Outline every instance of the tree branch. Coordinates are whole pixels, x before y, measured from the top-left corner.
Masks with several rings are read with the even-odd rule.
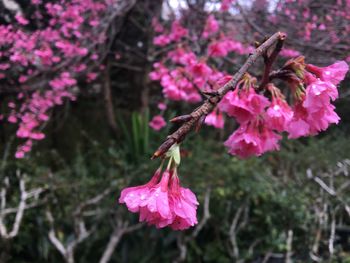
[[[278,39],[275,47],[270,55],[267,54],[268,53],[268,49],[266,50],[266,59],[264,60],[265,64],[264,74],[262,80],[262,81],[258,89],[259,90],[263,90],[270,80],[270,74],[272,66],[279,53],[282,49],[285,38],[281,38],[279,39]]]
[[[19,189],[20,195],[18,204],[17,208],[6,208],[7,200],[6,195],[7,197],[7,186],[9,183],[6,177],[4,182],[5,186],[1,188],[0,195],[0,236],[5,239],[10,239],[14,238],[18,234],[24,215],[24,211],[30,208],[36,207],[39,203],[38,198],[40,194],[47,190],[46,188],[36,188],[29,191],[26,190],[25,179],[25,175],[22,176],[18,170],[17,175],[19,179]],[[6,216],[7,215],[12,213],[16,213],[14,221],[12,226],[12,230],[9,232],[5,224],[5,220]],[[32,198],[36,199],[29,204],[27,204],[27,200]]]
[[[203,215],[200,221],[193,231],[191,235],[189,236],[184,236],[182,233],[178,235],[177,240],[177,245],[180,251],[180,253],[178,257],[172,262],[174,263],[178,263],[183,262],[186,260],[187,252],[187,244],[194,240],[210,218],[210,212],[209,208],[210,202],[211,189],[207,188],[204,199],[204,206]]]
[[[130,226],[127,225],[129,224],[124,222],[120,219],[117,219],[117,225],[111,235],[108,243],[99,262],[101,263],[105,263],[109,262],[116,248],[124,234],[132,232],[137,230],[141,228],[144,224],[140,223]]]

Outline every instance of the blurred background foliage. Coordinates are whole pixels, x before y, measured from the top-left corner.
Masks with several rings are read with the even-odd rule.
[[[54,232],[59,241],[68,246],[74,244],[74,261],[79,262],[99,262],[113,236],[118,238],[111,258],[111,262],[271,262],[350,262],[350,203],[348,166],[350,165],[349,102],[347,96],[338,102],[338,112],[343,120],[341,124],[316,137],[297,140],[283,140],[280,151],[267,154],[260,158],[241,160],[228,155],[221,142],[228,136],[232,128],[220,131],[205,126],[198,134],[191,134],[183,144],[182,161],[179,173],[183,185],[192,189],[198,196],[200,203],[198,214],[200,227],[181,232],[139,225],[137,215],[129,213],[125,207],[118,204],[119,191],[126,186],[142,184],[148,180],[159,164],[158,160],[150,161],[151,154],[173,128],[168,126],[159,132],[149,129],[148,122],[154,114],[160,91],[158,84],[144,82],[151,66],[136,56],[129,58],[133,65],[144,65],[144,71],[136,72],[117,66],[111,67],[113,100],[115,105],[118,133],[112,133],[106,120],[104,104],[101,93],[81,94],[82,99],[55,109],[52,114],[52,120],[45,129],[47,138],[35,146],[29,158],[17,161],[13,157],[16,141],[12,136],[13,127],[1,123],[1,144],[0,177],[3,189],[7,189],[7,206],[16,208],[20,200],[19,184],[25,180],[27,189],[43,189],[39,196],[33,196],[33,207],[26,210],[17,236],[12,239],[0,239],[0,262],[63,262],[64,258],[49,239],[50,231]],[[146,43],[152,37],[140,32],[133,22],[135,18],[149,24],[149,16],[145,16],[143,6],[150,1],[138,2],[125,19],[125,25],[119,35],[119,40],[134,46],[141,39]],[[166,114],[167,119],[190,111],[194,107],[172,103]],[[16,211],[7,213],[5,224],[11,226],[15,220]],[[348,80],[341,85],[346,88],[350,84]],[[148,53],[145,46],[140,52]],[[120,42],[115,41],[116,49]]]

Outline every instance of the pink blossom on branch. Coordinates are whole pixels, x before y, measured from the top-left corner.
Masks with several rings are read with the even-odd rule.
[[[180,187],[179,179],[177,175],[176,168],[171,170],[165,170],[160,179],[161,168],[159,168],[148,184],[140,186],[126,188],[122,190],[119,200],[119,203],[125,203],[129,211],[135,213],[140,212],[139,221],[142,222],[146,222],[150,225],[154,225],[158,228],[163,228],[168,226],[175,230],[184,230],[198,223],[196,213],[198,202],[195,195],[187,188]]]
[[[162,128],[166,126],[166,123],[164,119],[161,115],[157,115],[153,117],[149,124],[150,127],[156,131],[158,131],[162,129]]]
[[[235,1],[233,0],[221,0],[221,5],[220,10],[223,11],[228,11],[230,7],[230,5]]]
[[[218,110],[213,110],[210,114],[206,116],[205,120],[205,124],[212,126],[219,129],[223,129],[224,125],[224,123],[223,114]]]
[[[271,103],[267,110],[266,111],[266,121],[268,126],[272,129],[279,132],[282,132],[287,130],[289,124],[293,117],[293,112],[292,110],[286,101],[280,98],[273,98]]]
[[[349,68],[348,64],[344,61],[338,61],[333,64],[329,66],[323,68],[315,66],[311,64],[307,64],[306,67],[307,70],[312,73],[318,78],[319,78],[323,81],[330,82],[334,84],[334,85],[338,85],[344,78],[349,69]]]
[[[47,3],[40,7],[35,14],[35,20],[47,19],[47,26],[43,28],[29,27],[30,20],[19,14],[14,17],[18,23],[7,25],[0,25],[0,43],[1,51],[0,78],[4,79],[2,85],[12,85],[19,82],[19,88],[26,92],[20,92],[16,103],[18,107],[12,109],[8,119],[11,123],[18,123],[17,137],[25,140],[18,147],[15,157],[22,158],[31,150],[33,140],[40,140],[45,137],[41,130],[44,123],[49,120],[49,111],[54,107],[62,104],[67,100],[74,100],[77,87],[77,77],[83,76],[89,81],[95,79],[97,73],[89,73],[94,63],[82,63],[83,58],[87,62],[87,55],[94,61],[99,55],[94,53],[88,53],[105,41],[106,26],[111,12],[115,12],[118,6],[110,6],[110,0],[91,0],[87,1],[83,0],[69,1],[64,0],[59,3]],[[31,4],[36,5],[43,4],[40,0],[33,0]],[[29,79],[31,81],[30,88],[26,85]]]
[[[207,38],[213,34],[214,34],[219,30],[219,26],[218,22],[213,15],[209,15],[207,18],[206,22],[202,35],[203,38]]]
[[[246,87],[241,89],[237,88],[233,91],[227,93],[219,104],[219,109],[224,112],[226,112],[229,116],[233,117],[240,123],[244,123],[255,118],[257,115],[261,114],[264,110],[269,104],[269,102],[267,98],[263,96],[256,93],[254,87]]]
[[[270,129],[264,120],[257,119],[241,124],[240,126],[235,132],[231,134],[227,141],[223,144],[227,147],[230,154],[239,156],[241,158],[247,158],[253,156],[261,156],[264,152],[270,151],[279,150],[278,142],[282,137]]]
[[[282,69],[287,72],[286,76],[279,77],[291,87],[293,101],[287,101],[276,86],[274,91],[268,89],[270,82],[258,88],[254,78],[245,76],[235,88],[224,95],[218,105],[217,109],[206,116],[205,123],[221,129],[223,125],[221,112],[225,112],[229,117],[233,117],[240,125],[239,129],[233,133],[225,143],[230,153],[242,157],[259,156],[265,152],[279,149],[278,141],[282,138],[279,133],[285,132],[289,133],[289,138],[297,138],[303,136],[315,135],[328,128],[330,124],[339,122],[339,116],[334,112],[335,107],[330,103],[338,97],[338,92],[335,86],[343,79],[348,69],[348,65],[343,61],[339,61],[327,67],[323,68],[305,64],[303,56],[288,61]],[[160,63],[154,65],[154,71],[150,73],[151,80],[159,80],[164,95],[168,100],[191,102],[198,102],[205,98],[206,94],[215,94],[216,90],[223,86],[232,77],[227,77],[225,82],[219,83],[221,78],[228,75],[222,68],[226,61],[236,63],[238,55],[250,54],[255,48],[233,39],[234,33],[223,32],[220,26],[223,20],[219,23],[212,14],[207,14],[203,19],[204,26],[203,31],[195,32],[196,29],[188,25],[185,36],[172,41],[174,47],[167,51]],[[290,48],[281,50],[280,55],[286,57],[300,56],[300,52]],[[284,10],[287,15],[292,19],[296,18],[294,10]],[[310,37],[317,24],[313,21],[309,26]],[[186,18],[182,21],[180,17],[181,27],[185,28]],[[222,1],[223,6],[234,1]],[[163,33],[169,37],[171,34]],[[276,17],[275,22],[279,22]]]

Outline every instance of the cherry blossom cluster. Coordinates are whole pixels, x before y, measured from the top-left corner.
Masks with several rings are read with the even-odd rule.
[[[42,140],[45,136],[42,131],[42,125],[50,119],[50,111],[54,106],[62,104],[65,99],[74,100],[77,86],[78,78],[83,79],[88,82],[94,80],[98,75],[92,71],[91,65],[95,65],[94,70],[98,67],[93,63],[99,59],[97,45],[105,41],[105,35],[103,29],[104,17],[108,17],[107,7],[113,3],[107,0],[103,1],[93,0],[77,0],[73,1],[63,0],[52,3],[46,3],[37,0],[31,2],[36,11],[30,14],[16,14],[14,23],[0,25],[0,80],[5,86],[17,88],[9,92],[16,92],[17,96],[8,103],[9,113],[0,116],[12,123],[18,123],[17,137],[24,141],[19,145],[15,154],[17,158],[23,158],[33,145],[33,140]]]
[[[350,19],[350,1],[346,0],[338,0],[331,3],[326,2],[318,4],[310,0],[300,0],[296,1],[292,0],[278,1],[275,12],[268,17],[269,23],[277,26],[286,25],[293,31],[293,34],[307,43],[316,43],[319,39],[323,41],[323,47],[326,49],[334,49],[338,43],[340,47],[349,46],[349,40],[348,36],[350,31],[349,23]],[[345,52],[343,54],[348,56],[344,59],[349,62],[350,60],[349,52]]]
[[[287,62],[282,70],[289,70],[293,72],[286,80],[289,84],[291,92],[293,96],[293,102],[290,107],[281,91],[271,83],[267,85],[266,92],[258,93],[255,84],[256,80],[247,74],[240,82],[238,86],[234,90],[227,93],[219,104],[219,109],[235,119],[240,125],[238,129],[232,133],[225,144],[231,154],[244,158],[252,156],[259,156],[268,151],[278,150],[279,146],[278,142],[282,137],[279,133],[284,132],[288,132],[288,138],[298,138],[304,136],[312,136],[327,129],[331,123],[337,124],[340,119],[335,111],[335,107],[331,102],[338,98],[338,93],[336,85],[343,79],[349,68],[346,62],[342,61],[337,62],[327,67],[321,68],[310,64],[306,64],[303,57],[298,57]],[[268,91],[269,98],[265,96]]]
[[[193,30],[190,25],[185,25],[181,18],[175,20],[170,24],[169,29],[157,20],[153,19],[153,29],[157,34],[153,41],[154,45],[160,47],[166,47],[165,55],[159,60],[153,64],[153,70],[149,75],[151,80],[160,82],[164,98],[171,101],[183,101],[189,103],[197,103],[203,100],[203,93],[214,91],[220,87],[219,81],[229,74],[221,66],[226,57],[235,55],[241,57],[249,54],[254,50],[253,46],[244,44],[233,37],[237,35],[237,32],[224,28],[219,19],[216,18],[214,14],[207,14],[201,30]],[[222,112],[218,109],[207,116],[205,123],[216,128],[223,128],[224,122]],[[150,124],[152,128],[158,131],[165,126],[165,121],[160,113]],[[286,49],[281,52],[281,56],[292,57],[300,55],[300,53],[292,49]],[[221,2],[220,12],[226,12],[234,1],[230,0]],[[154,123],[162,124],[155,126]]]
[[[181,187],[177,172],[180,157],[179,148],[176,144],[169,152],[169,162],[167,168],[162,172],[162,166],[157,169],[157,170],[149,182],[144,185],[126,188],[122,190],[119,200],[119,203],[125,203],[129,211],[135,213],[139,213],[139,222],[146,222],[150,225],[154,225],[158,228],[163,228],[167,226],[175,230],[183,230],[195,225],[198,223],[196,215],[197,206],[199,204],[195,195],[190,189]]]

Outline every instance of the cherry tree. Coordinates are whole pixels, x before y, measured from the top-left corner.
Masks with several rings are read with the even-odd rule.
[[[12,18],[0,25],[0,78],[2,82],[0,90],[3,94],[8,94],[12,97],[7,103],[9,109],[0,116],[3,120],[14,124],[17,128],[16,135],[21,141],[15,154],[17,158],[23,158],[31,149],[34,141],[45,139],[43,128],[50,118],[50,112],[56,106],[62,105],[65,101],[76,100],[80,88],[95,80],[100,72],[104,67],[104,62],[116,32],[115,27],[117,18],[122,16],[134,5],[135,1],[92,0],[86,1],[48,1],[34,0],[22,10],[19,5],[11,5],[18,8],[12,8]]]
[[[168,226],[175,230],[183,230],[197,224],[196,211],[198,204],[196,197],[190,190],[179,185],[178,170],[180,163],[180,154],[179,145],[193,128],[198,129],[204,123],[222,129],[224,125],[223,114],[237,122],[238,126],[224,143],[230,154],[242,158],[261,155],[267,152],[281,149],[279,143],[284,132],[291,139],[316,135],[325,130],[332,124],[338,124],[340,120],[333,103],[338,97],[337,85],[344,79],[349,67],[345,60],[337,61],[325,67],[316,66],[308,62],[308,56],[302,56],[302,52],[289,48],[283,50],[284,43],[288,38],[289,31],[292,37],[296,35],[306,43],[323,39],[329,45],[339,44],[345,41],[342,31],[338,32],[340,20],[311,13],[312,1],[280,1],[272,14],[265,9],[268,1],[254,1],[251,12],[265,12],[265,20],[277,26],[285,15],[287,22],[294,21],[295,31],[288,29],[288,33],[278,32],[251,45],[244,42],[244,35],[225,19],[230,16],[231,5],[242,13],[244,22],[266,36],[264,31],[253,21],[240,4],[233,1],[223,1],[215,12],[207,12],[207,1],[187,1],[187,5],[178,15],[174,14],[163,23],[155,18],[153,22],[154,31],[158,33],[153,40],[154,45],[165,48],[158,61],[153,65],[154,69],[149,76],[154,81],[159,81],[164,98],[168,100],[202,104],[189,114],[173,118],[171,122],[180,124],[179,128],[167,137],[154,154],[152,158],[162,158],[162,163],[150,181],[145,185],[127,188],[122,191],[119,202],[125,204],[132,213],[140,213],[140,220],[160,228]],[[156,115],[149,125],[156,130],[160,130],[166,124],[161,115]],[[231,64],[235,64],[247,55],[248,58],[233,76],[231,67],[224,63],[228,60]],[[278,70],[272,70],[279,55],[290,58]],[[303,19],[298,19],[296,13],[292,11],[292,5],[297,10],[304,10]],[[337,5],[349,8],[349,2],[337,1]],[[328,27],[331,39],[326,39],[323,33]],[[338,17],[347,18],[347,13],[337,12]],[[257,64],[259,57],[263,58],[263,66]],[[297,30],[300,20],[304,30]],[[163,170],[163,163],[168,159],[168,165]],[[247,73],[252,67],[255,75]],[[262,75],[258,74],[259,68],[263,68]],[[194,9],[199,15],[191,15]],[[213,2],[210,7],[217,7]],[[324,20],[322,25],[316,25]]]

